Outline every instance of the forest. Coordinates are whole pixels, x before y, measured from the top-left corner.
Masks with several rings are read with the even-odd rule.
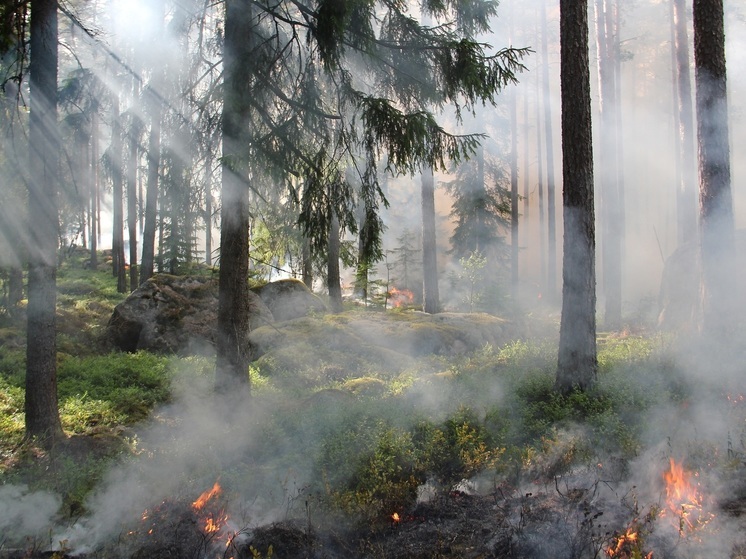
[[[746,557],[746,439],[744,246],[741,177],[746,95],[746,9],[735,0],[502,0],[227,0],[216,2],[189,0],[0,0],[0,287],[0,559],[9,558],[641,558]]]

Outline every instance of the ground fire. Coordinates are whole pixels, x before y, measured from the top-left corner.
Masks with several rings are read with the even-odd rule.
[[[712,514],[708,513],[703,510],[702,494],[699,488],[699,484],[693,481],[697,474],[687,471],[682,464],[671,458],[669,462],[669,468],[664,472],[663,477],[665,484],[666,506],[662,512],[662,516],[674,519],[680,534],[684,535],[704,526],[712,519]]]
[[[394,308],[400,308],[412,304],[414,301],[414,294],[412,291],[405,289],[399,289],[392,287],[388,292],[388,300],[390,305]]]

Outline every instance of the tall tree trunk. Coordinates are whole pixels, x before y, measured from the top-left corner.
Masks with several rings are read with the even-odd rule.
[[[123,231],[124,225],[123,210],[123,182],[122,133],[121,116],[119,110],[118,92],[114,91],[113,95],[112,112],[112,137],[110,146],[112,175],[112,217],[113,221],[112,234],[112,252],[113,274],[117,279],[117,290],[121,293],[127,292]]]
[[[244,159],[248,148],[242,134],[243,116],[248,109],[250,82],[241,70],[251,52],[252,44],[253,9],[247,0],[226,0],[225,10],[224,65],[224,102],[222,128],[223,136],[221,230],[221,255],[219,277],[219,296],[217,334],[216,391],[226,397],[237,398],[250,396],[250,382],[248,368],[253,352],[249,338],[249,287],[248,283],[249,245],[249,188],[248,177],[239,175],[239,170],[229,161]]]
[[[342,297],[340,271],[340,227],[339,220],[335,212],[331,218],[329,234],[327,252],[327,283],[331,310],[336,313],[342,311]]]
[[[310,289],[312,289],[313,285],[312,257],[311,250],[311,243],[309,238],[304,235],[302,239],[302,282]]]
[[[542,67],[544,106],[544,130],[546,137],[546,160],[547,166],[546,170],[547,224],[547,273],[546,294],[550,301],[554,301],[556,297],[557,248],[556,233],[556,202],[553,133],[550,84],[549,77],[548,36],[546,10],[546,5],[542,2],[542,51],[543,63]]]
[[[702,280],[702,333],[710,339],[719,340],[732,338],[735,319],[732,301],[740,288],[735,276],[734,219],[731,186],[727,99],[723,0],[694,0],[694,43],[698,145],[699,149],[699,180]]]
[[[535,84],[536,106],[536,115],[535,113],[536,127],[537,165],[537,183],[539,239],[539,287],[541,296],[546,296],[547,292],[546,246],[547,242],[546,225],[545,199],[544,194],[544,162],[542,150],[545,137],[542,136],[543,106],[546,101],[541,94],[542,77],[537,71]],[[545,55],[541,61],[542,66],[548,64],[548,60]],[[542,7],[542,13],[545,17],[545,9]],[[537,37],[539,33],[537,28]]]
[[[510,176],[511,187],[511,295],[514,302],[518,299],[519,275],[519,211],[518,206],[519,202],[518,187],[518,148],[517,103],[515,86],[509,94],[511,133],[511,148],[510,163],[511,177]]]
[[[140,125],[138,117],[132,115],[130,119],[130,127],[128,138],[127,185],[127,221],[129,241],[129,259],[130,263],[129,278],[129,290],[134,291],[138,285],[138,270],[137,266],[138,254],[137,248],[138,230],[138,220],[137,209],[138,205],[137,188],[138,147],[140,131]],[[137,98],[137,86],[132,94]]]
[[[561,90],[562,113],[563,207],[564,228],[563,251],[563,282],[559,348],[555,388],[565,394],[575,388],[586,389],[593,385],[597,375],[596,327],[594,191],[593,182],[593,162],[587,1],[560,0]]]
[[[530,203],[530,183],[529,179],[530,173],[530,154],[529,147],[530,141],[529,137],[530,133],[529,112],[529,93],[528,80],[524,80],[523,103],[523,197],[523,212],[522,219],[524,240],[528,235],[528,227]]]
[[[56,258],[59,239],[59,223],[57,201],[59,139],[57,125],[57,0],[36,0],[31,7],[31,39],[29,139],[29,165],[31,176],[28,187],[29,257],[27,321],[27,357],[25,392],[25,425],[27,437],[38,439],[42,444],[50,446],[63,435],[58,407],[56,354]]]
[[[151,123],[148,145],[147,160],[148,164],[146,188],[145,218],[142,242],[142,257],[140,275],[140,282],[143,283],[153,276],[155,255],[155,237],[157,222],[159,185],[159,170],[161,150],[161,128],[162,108],[160,100],[156,98],[156,93],[151,89],[146,94],[147,105]]]
[[[422,169],[421,184],[422,226],[423,265],[423,308],[424,312],[432,314],[438,313],[440,309],[438,283],[435,212],[434,192],[435,188],[433,170],[429,166]]]
[[[210,151],[205,165],[205,204],[203,213],[205,224],[205,262],[208,266],[212,264],[212,221],[213,205],[212,188],[213,174],[212,169],[213,159]]]
[[[89,203],[90,236],[89,240],[90,250],[90,266],[92,270],[96,270],[98,266],[98,244],[99,194],[100,190],[99,179],[99,139],[98,110],[94,109],[91,115],[91,138],[90,151],[91,165],[89,170],[90,176],[91,193]]]
[[[673,8],[673,21],[675,32],[674,49],[676,60],[677,111],[678,117],[678,140],[681,157],[680,179],[677,198],[679,242],[693,242],[697,240],[696,177],[695,132],[693,110],[692,93],[686,11],[684,0],[672,0]]]
[[[602,240],[603,281],[605,301],[605,311],[604,315],[605,327],[610,330],[619,329],[622,321],[622,279],[621,254],[622,234],[620,226],[620,216],[622,212],[618,188],[618,179],[615,122],[616,122],[614,73],[611,52],[610,26],[612,22],[610,8],[606,0],[595,0],[595,14],[598,63],[600,131],[598,180],[600,184],[603,232]]]

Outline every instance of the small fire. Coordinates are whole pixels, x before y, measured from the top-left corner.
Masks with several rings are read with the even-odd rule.
[[[624,559],[635,557],[640,557],[643,559],[652,559],[653,551],[642,556],[641,543],[638,530],[634,523],[628,528],[625,533],[615,537],[605,550],[606,556]]]
[[[411,290],[403,289],[401,290],[393,287],[388,291],[388,297],[391,304],[394,308],[399,308],[406,305],[412,304],[414,300],[414,294]]]
[[[399,522],[400,520],[400,515],[396,512],[394,512],[391,516],[392,520],[395,524]]]
[[[212,488],[202,493],[192,504],[193,510],[201,510],[209,500],[216,496],[220,494],[222,490],[218,482],[216,481]]]
[[[671,458],[669,469],[662,474],[665,482],[666,500],[667,506],[674,518],[678,519],[678,526],[679,532],[692,531],[707,524],[714,515],[703,512],[702,494],[699,490],[699,484],[691,481],[697,474],[693,474],[685,470],[682,464]],[[663,510],[663,517],[668,511]]]

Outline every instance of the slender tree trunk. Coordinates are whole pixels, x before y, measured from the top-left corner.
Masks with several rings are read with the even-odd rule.
[[[249,287],[248,283],[249,245],[249,188],[248,177],[239,175],[231,160],[244,158],[248,147],[243,137],[243,117],[248,108],[251,83],[242,70],[252,50],[253,9],[247,0],[226,0],[224,50],[224,102],[222,128],[223,136],[221,228],[221,255],[219,277],[219,294],[217,336],[216,391],[227,398],[236,399],[249,397],[251,388],[248,367],[254,353],[249,338]]]
[[[603,280],[605,301],[605,327],[610,330],[618,329],[622,323],[621,239],[620,216],[622,212],[617,181],[618,177],[615,123],[616,119],[614,74],[611,56],[610,24],[611,20],[608,3],[604,0],[595,0],[596,32],[598,59],[599,103],[600,122],[599,167],[598,177],[602,196],[602,220],[604,233],[602,239]]]
[[[529,93],[528,80],[524,80],[523,103],[523,203],[523,213],[522,218],[524,239],[527,238],[528,232],[529,213],[530,205],[530,183],[529,179],[530,173],[530,156],[529,145],[530,141],[529,104]]]
[[[212,185],[213,177],[212,166],[213,162],[212,155],[208,155],[205,165],[205,205],[204,209],[205,233],[205,262],[208,266],[212,264],[212,216],[213,208]],[[210,151],[208,147],[208,152]]]
[[[542,150],[545,137],[542,134],[542,123],[543,105],[546,101],[541,94],[541,77],[537,71],[536,78],[535,89],[536,99],[536,134],[537,156],[537,183],[539,238],[539,268],[540,272],[539,287],[541,297],[546,296],[547,292],[546,244],[547,243],[545,201],[544,192],[544,162]],[[548,60],[545,55],[541,61],[542,66],[548,64]],[[542,14],[545,14],[545,9],[542,7]],[[539,33],[537,28],[537,37]]]
[[[509,101],[510,105],[511,137],[511,153],[510,158],[511,180],[511,295],[514,302],[518,300],[519,274],[519,213],[518,206],[519,202],[518,189],[518,148],[517,103],[515,86],[510,93],[510,97]]]
[[[29,165],[31,176],[28,187],[29,256],[27,323],[27,357],[25,392],[25,417],[26,437],[37,439],[47,447],[63,436],[58,407],[56,354],[56,258],[59,239],[59,223],[57,203],[58,165],[59,143],[57,125],[57,0],[36,0],[31,7],[31,39],[29,139]]]
[[[678,128],[678,141],[681,157],[680,181],[678,185],[678,195],[677,200],[679,232],[679,242],[694,242],[697,238],[697,190],[696,186],[697,174],[696,169],[695,134],[689,52],[689,42],[687,28],[686,8],[684,0],[672,0],[673,8],[673,21],[675,32],[674,48],[676,60],[676,70]]]
[[[129,242],[129,259],[130,263],[129,278],[129,290],[134,291],[138,285],[138,270],[137,266],[138,254],[137,246],[138,232],[138,221],[137,208],[138,206],[137,187],[138,146],[140,131],[140,126],[138,118],[133,115],[130,121],[130,127],[128,139],[127,186],[127,219]],[[137,95],[137,87],[133,93],[136,98]]]
[[[121,116],[119,112],[119,105],[118,92],[114,92],[112,107],[112,138],[110,147],[112,174],[112,215],[113,219],[112,240],[112,252],[113,274],[117,279],[117,290],[121,293],[127,293],[127,286],[125,264],[123,231],[124,227],[123,208],[123,184],[122,135]]]
[[[336,313],[342,311],[342,297],[340,271],[340,227],[339,220],[335,212],[331,220],[329,234],[327,253],[327,276],[328,290],[331,310]]]
[[[564,232],[563,247],[563,284],[558,363],[555,386],[557,390],[566,393],[576,388],[585,389],[593,385],[597,377],[595,265],[595,232],[591,100],[588,43],[588,24],[587,1],[560,0],[561,88],[562,115],[563,203]]]
[[[310,239],[303,235],[302,244],[302,282],[310,289],[312,289],[313,285],[312,256]]]
[[[91,194],[89,202],[90,237],[89,241],[90,249],[90,265],[92,270],[96,270],[98,266],[98,238],[99,196],[100,187],[99,186],[99,139],[98,112],[95,108],[91,115],[91,133],[90,156],[91,160],[90,173]]]
[[[550,82],[549,77],[548,37],[546,10],[546,5],[542,2],[542,56],[544,62],[542,66],[544,105],[544,126],[546,138],[546,159],[547,167],[546,171],[547,219],[547,277],[546,292],[550,301],[556,300],[557,247],[556,234],[556,199],[552,117]]]
[[[434,177],[432,168],[427,167],[422,169],[421,186],[422,209],[423,275],[423,308],[424,312],[432,314],[438,313],[440,309],[438,283],[436,236],[434,192],[435,192]]]
[[[141,284],[148,280],[154,273],[155,247],[155,237],[157,222],[159,185],[159,172],[161,145],[161,128],[162,108],[160,102],[153,91],[147,91],[147,101],[151,122],[148,145],[147,160],[148,164],[146,190],[145,217],[142,244],[142,260],[140,278]]]
[[[694,43],[698,145],[699,149],[699,186],[702,281],[702,333],[711,340],[727,340],[732,338],[736,318],[732,302],[739,299],[740,286],[735,274],[734,222],[731,186],[727,99],[723,0],[694,0]]]

